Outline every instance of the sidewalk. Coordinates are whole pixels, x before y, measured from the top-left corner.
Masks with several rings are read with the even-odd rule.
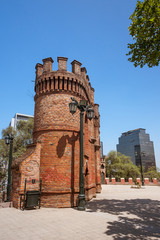
[[[12,208],[0,208],[0,240],[55,240],[81,240],[114,239],[137,240],[141,239],[145,240],[150,239],[160,239],[160,187],[156,186],[146,186],[140,189],[132,189],[128,186],[103,185],[102,193],[97,195],[97,198],[87,203],[86,210],[85,212],[78,211],[70,208],[67,209],[43,208],[35,210],[27,210],[23,211]]]

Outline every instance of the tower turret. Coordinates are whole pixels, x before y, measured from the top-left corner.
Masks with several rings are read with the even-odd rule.
[[[38,152],[39,160],[37,160],[37,164],[39,164],[39,175],[37,174],[42,180],[42,197],[41,202],[44,207],[69,207],[76,206],[77,201],[77,197],[79,193],[79,160],[80,156],[79,149],[80,118],[78,110],[73,116],[69,110],[69,104],[73,96],[78,102],[81,100],[85,100],[95,108],[96,112],[95,118],[90,121],[85,116],[84,125],[84,161],[85,187],[86,201],[96,196],[97,188],[100,192],[100,179],[96,176],[99,176],[99,168],[95,165],[100,163],[95,159],[98,156],[97,151],[101,151],[95,147],[99,141],[99,127],[95,125],[95,119],[98,115],[98,110],[94,105],[94,96],[87,72],[85,67],[81,68],[81,63],[76,60],[72,61],[72,72],[67,71],[67,62],[68,58],[64,57],[58,57],[58,71],[52,70],[53,59],[51,57],[43,59],[43,65],[39,63],[36,66],[35,97],[34,129],[33,140],[35,145],[39,143],[38,148],[35,146],[36,152],[32,154],[32,163]],[[26,165],[29,161],[26,154]],[[29,176],[25,171],[23,175]]]

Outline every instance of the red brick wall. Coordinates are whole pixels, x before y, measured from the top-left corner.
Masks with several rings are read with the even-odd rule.
[[[12,196],[13,206],[18,208],[19,206],[20,208],[20,195],[24,193],[25,179],[28,181],[30,181],[35,178],[36,182],[35,184],[28,183],[27,186],[26,190],[35,190],[33,189],[39,190],[39,182],[40,178],[39,174],[40,164],[40,158],[41,144],[39,143],[35,144],[37,145],[32,145],[28,147],[27,154],[25,153],[18,159],[13,163],[12,170]]]

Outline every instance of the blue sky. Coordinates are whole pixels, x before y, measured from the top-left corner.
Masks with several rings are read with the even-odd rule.
[[[70,63],[75,59],[81,62],[86,68],[92,85],[95,89],[95,102],[100,105],[101,125],[101,139],[104,145],[104,154],[106,154],[111,150],[115,150],[121,133],[127,131],[138,128],[145,128],[154,144],[157,166],[160,167],[160,152],[159,148],[160,142],[160,113],[159,109],[160,101],[160,94],[159,67],[149,68],[135,68],[132,63],[128,62],[126,54],[128,51],[127,46],[132,40],[127,29],[130,23],[129,17],[135,9],[137,0],[111,0],[78,0],[60,0],[30,0],[26,1],[22,0],[8,1],[1,1],[0,19],[1,27],[1,41],[0,48],[1,56],[0,60],[1,78],[1,90],[0,99],[1,107],[0,130],[7,127],[11,119],[15,113],[34,114],[34,90],[35,68],[36,63],[41,62],[43,58],[52,57],[54,61],[53,68],[55,71],[58,67],[57,60],[57,56],[61,56],[68,57],[68,70],[71,71]]]

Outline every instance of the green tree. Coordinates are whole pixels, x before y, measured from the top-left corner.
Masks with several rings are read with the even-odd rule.
[[[2,180],[2,178],[3,180],[6,175],[5,163],[1,157],[0,160],[0,183]],[[0,141],[0,149],[1,147],[1,139]],[[1,152],[1,148],[0,150]]]
[[[120,153],[115,151],[111,151],[105,159],[106,165],[106,176],[112,178],[110,177],[115,177],[119,182],[120,178],[125,178],[125,180],[128,180],[128,178],[132,177],[134,181],[136,181],[136,177],[138,177],[140,176],[140,172],[138,167],[134,165],[130,159],[131,158]]]
[[[153,178],[158,178],[156,179],[160,180],[160,173],[157,168],[156,170],[156,167],[149,167],[145,173],[144,174],[145,177],[149,178],[149,179],[151,182]]]
[[[14,139],[13,142],[13,161],[20,156],[26,151],[26,147],[28,143],[32,141],[33,125],[33,119],[29,119],[28,121],[19,121],[17,126],[17,130],[15,130],[11,127],[9,127],[7,128],[2,130],[2,139],[0,139],[0,181],[5,177],[6,173],[4,166],[6,166],[9,158],[9,145],[8,147],[5,143],[5,136],[8,134],[12,134]]]
[[[131,21],[132,21],[129,27],[129,32],[135,42],[127,45],[130,50],[127,56],[131,55],[131,57],[127,59],[131,62],[133,62],[135,67],[140,66],[141,68],[146,64],[150,67],[157,66],[159,65],[160,57],[160,0],[146,0],[142,1],[137,1],[137,4],[134,12],[130,17]]]

